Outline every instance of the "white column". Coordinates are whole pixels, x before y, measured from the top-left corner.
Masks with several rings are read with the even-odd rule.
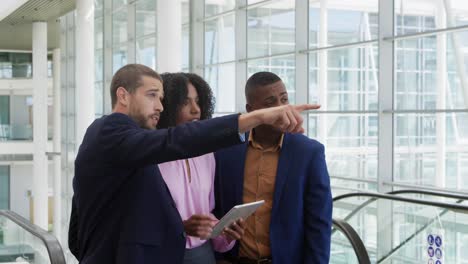
[[[33,81],[34,85],[33,92],[33,138],[34,144],[33,167],[33,201],[34,207],[33,214],[34,224],[48,231],[48,159],[46,154],[47,148],[48,133],[47,124],[47,102],[48,98],[47,81],[47,22],[34,22],[32,29]]]
[[[182,37],[182,27],[181,0],[172,0],[170,1],[157,1],[157,9],[158,13],[157,18],[157,66],[156,70],[159,72],[174,72],[181,71]]]
[[[446,109],[447,73],[447,57],[446,53],[447,47],[447,34],[439,34],[437,37],[437,95],[436,109]],[[436,178],[435,187],[445,187],[445,182],[446,174],[445,176],[446,160],[446,146],[445,142],[446,130],[446,113],[438,113],[436,116],[436,140],[437,144],[436,165]],[[447,25],[444,5],[441,2],[437,10],[436,23],[437,28],[445,28]]]
[[[327,105],[328,70],[328,50],[323,50],[318,52],[319,60],[318,89],[319,104],[321,104],[321,110],[328,110]],[[319,47],[324,47],[328,46],[328,25],[327,27],[328,19],[328,0],[321,0],[320,7],[320,17],[319,40]],[[323,144],[327,144],[327,137],[328,125],[327,114],[320,114],[318,120],[318,125],[317,134],[318,138]]]
[[[61,151],[61,81],[61,57],[60,48],[53,49],[53,100],[54,117],[53,139],[54,165],[54,205],[53,228],[54,234],[57,238],[57,239],[61,240],[61,192],[62,194],[61,181],[62,174],[61,167],[61,155],[59,154]]]
[[[203,23],[204,15],[204,1],[195,1],[191,0],[190,3],[190,52],[190,71],[204,77],[204,69],[198,67],[204,65],[204,21]]]
[[[81,0],[76,2],[76,40],[75,44],[76,50],[76,72],[75,76],[76,84],[76,92],[75,96],[76,108],[76,147],[78,148],[80,145],[87,128],[91,124],[95,117],[94,80],[94,69],[95,65],[94,56],[94,4],[93,0]]]

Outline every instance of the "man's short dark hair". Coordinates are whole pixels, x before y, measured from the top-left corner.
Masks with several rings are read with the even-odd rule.
[[[281,81],[281,78],[277,75],[271,72],[258,72],[254,74],[247,80],[245,88],[245,95],[247,99],[248,103],[249,102],[253,92],[256,88],[268,85]]]
[[[117,97],[116,92],[119,87],[123,87],[130,93],[134,93],[138,87],[142,85],[141,80],[143,76],[148,76],[159,80],[162,82],[161,76],[155,71],[149,67],[141,64],[127,64],[118,70],[113,76],[110,88],[112,107],[114,107],[117,101]]]

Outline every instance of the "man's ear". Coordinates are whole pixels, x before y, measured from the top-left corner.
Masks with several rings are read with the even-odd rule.
[[[252,106],[250,104],[246,104],[246,111],[248,112],[252,112],[253,110]]]
[[[123,87],[118,87],[117,91],[116,89],[117,102],[125,106],[128,106],[129,102],[129,94],[125,88]]]

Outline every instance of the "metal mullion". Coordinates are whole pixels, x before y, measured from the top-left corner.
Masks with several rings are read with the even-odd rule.
[[[394,1],[384,0],[379,0],[379,53],[378,62],[379,66],[378,79],[378,97],[379,111],[381,112],[385,109],[393,109],[394,105],[394,83],[395,77],[394,66],[395,58],[393,41],[384,41],[384,38],[394,35]],[[377,190],[382,193],[392,191],[392,187],[382,184],[393,180],[394,146],[394,131],[393,114],[379,114],[378,141],[378,179]],[[377,206],[377,230],[383,230],[377,233],[377,259],[379,259],[392,249],[393,239],[393,222],[388,227],[388,216],[393,215],[392,204],[386,201],[378,201]],[[382,228],[381,224],[389,228]]]
[[[104,26],[103,36],[104,44],[103,42],[104,53],[103,51],[104,83],[104,91],[106,87],[110,87],[113,75],[113,64],[112,51],[113,49],[112,44],[113,38],[112,34],[113,30],[112,23],[112,15],[113,17],[112,8],[112,0],[104,0],[104,15],[103,28]],[[111,97],[109,92],[104,92],[104,98],[103,106],[104,104],[103,114],[107,114],[111,112],[112,108]]]
[[[136,7],[135,2],[132,2],[127,5],[128,10],[127,21],[127,63],[136,63]]]
[[[333,50],[346,48],[359,47],[361,46],[374,44],[379,42],[379,40],[377,39],[372,40],[362,41],[349,43],[322,47],[306,49],[300,50],[299,53],[310,53],[327,50]]]
[[[190,71],[195,73],[201,76],[204,76],[204,69],[196,67],[199,65],[204,65],[204,36],[205,32],[204,27],[204,22],[203,22],[205,7],[204,9],[205,1],[199,1],[191,0],[189,9],[190,13],[189,19],[190,23],[190,38],[189,67]]]
[[[257,8],[266,5],[276,2],[280,1],[278,0],[263,0],[265,1],[261,1],[253,4],[248,5],[247,3],[245,6],[241,6],[238,8],[243,9],[248,9],[246,10]]]
[[[383,37],[384,42],[385,41],[393,41],[410,39],[431,36],[440,34],[453,33],[461,31],[465,31],[468,30],[468,25],[462,25],[464,26],[459,26],[455,27],[440,29],[432,30],[424,32],[420,32],[411,34],[400,35],[388,37]]]
[[[244,112],[245,110],[246,101],[243,87],[244,87],[247,80],[247,70],[248,62],[240,60],[247,57],[247,49],[248,45],[247,38],[248,38],[247,31],[247,10],[238,8],[235,14],[235,81],[235,110],[238,112]],[[236,7],[242,6],[246,5],[248,0],[236,0]]]
[[[236,9],[232,9],[232,10],[225,11],[217,14],[206,17],[199,19],[200,22],[205,22],[215,20],[219,18],[231,15],[234,15],[236,13]]]
[[[295,52],[295,104],[305,104],[309,102],[309,98],[308,94],[309,88],[309,67],[308,54]],[[309,0],[295,0],[295,44],[296,42],[295,50],[297,51],[308,48],[309,44]],[[308,135],[309,117],[307,113],[303,113],[303,126],[305,131],[304,135]]]

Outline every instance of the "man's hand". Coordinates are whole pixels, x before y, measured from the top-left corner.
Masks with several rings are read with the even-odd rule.
[[[302,128],[303,119],[301,115],[301,112],[320,108],[320,105],[315,105],[306,104],[302,105],[287,105],[269,108],[258,110],[245,114],[240,115],[239,120],[239,132],[243,133],[249,131],[253,128],[257,126],[265,124],[270,125],[284,132],[293,133],[303,133],[304,131],[303,126]]]
[[[244,231],[246,227],[245,222],[242,218],[240,218],[229,226],[229,227],[224,228],[223,233],[223,234],[227,239],[230,244],[233,240],[240,240],[244,234]]]
[[[192,215],[190,218],[184,221],[183,222],[185,232],[190,236],[198,237],[201,239],[206,239],[211,235],[212,231],[212,229],[218,220],[215,218],[209,215]]]

